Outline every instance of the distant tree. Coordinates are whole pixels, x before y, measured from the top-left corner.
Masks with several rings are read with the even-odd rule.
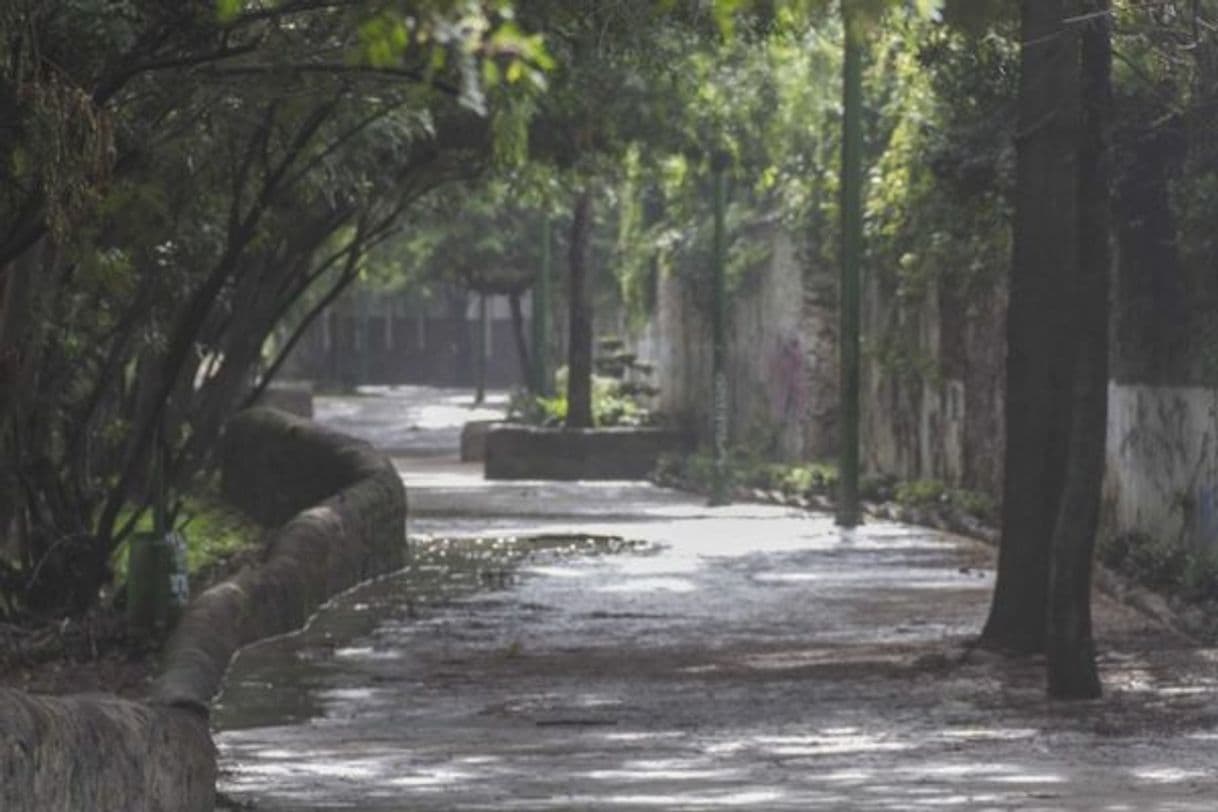
[[[489,170],[470,183],[453,185],[414,212],[410,229],[380,248],[372,259],[379,270],[377,284],[384,288],[407,289],[423,294],[439,284],[482,296],[504,296],[508,302],[523,382],[532,385],[531,352],[525,332],[523,297],[533,288],[541,262],[541,246],[536,238],[538,226],[550,208],[549,198],[554,192],[555,178],[545,166],[524,166]]]
[[[570,176],[571,216],[567,247],[569,328],[568,355],[567,427],[578,428],[592,426],[591,384],[593,361],[594,291],[600,259],[591,251],[598,206],[631,144],[646,141],[651,149],[661,149],[681,134],[679,109],[689,98],[674,95],[670,67],[693,49],[709,43],[716,32],[714,18],[732,4],[719,0],[708,9],[698,3],[649,0],[523,0],[517,5],[524,25],[545,32],[556,63],[548,91],[540,97],[530,128],[530,158],[558,168]]]

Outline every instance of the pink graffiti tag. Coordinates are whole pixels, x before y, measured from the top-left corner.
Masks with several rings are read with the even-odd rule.
[[[785,340],[778,343],[768,365],[768,389],[775,419],[784,422],[801,420],[809,405],[809,387],[804,350],[799,336],[790,336]]]

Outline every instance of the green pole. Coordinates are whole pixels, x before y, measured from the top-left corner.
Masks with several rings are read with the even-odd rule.
[[[714,458],[714,478],[710,502],[711,506],[728,504],[727,461],[728,419],[728,390],[726,372],[726,345],[727,302],[725,273],[726,259],[726,237],[725,214],[727,198],[727,169],[729,157],[725,152],[718,152],[711,158],[714,177],[714,211],[712,272],[713,278],[712,349],[713,389],[712,395]]]
[[[163,631],[168,623],[171,602],[170,575],[172,571],[171,548],[167,541],[169,528],[167,479],[169,466],[165,418],[161,417],[155,435],[152,473],[154,532],[136,532],[128,542],[127,605],[128,628],[135,634],[157,634]]]
[[[841,419],[839,493],[836,521],[840,527],[856,527],[861,521],[859,498],[860,441],[860,273],[863,230],[862,190],[863,174],[861,113],[862,97],[862,71],[861,36],[850,12],[845,10],[845,46],[843,80],[843,140],[841,173],[842,245],[840,334],[840,405]]]
[[[533,289],[533,338],[532,343],[534,356],[533,373],[534,377],[533,386],[535,394],[546,398],[550,393],[547,352],[547,344],[549,332],[550,286],[552,260],[551,255],[551,222],[548,214],[543,218],[541,240],[541,265],[538,278]]]

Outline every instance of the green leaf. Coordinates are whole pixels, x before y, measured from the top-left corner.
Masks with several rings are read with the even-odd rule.
[[[488,88],[492,88],[498,85],[501,79],[500,69],[496,63],[490,60],[482,61],[482,80],[484,85]]]
[[[943,0],[942,16],[948,24],[969,34],[980,35],[989,27],[997,22],[1016,19],[1018,9],[1003,0]]]
[[[220,22],[224,23],[231,22],[239,16],[242,4],[241,0],[216,0],[216,6],[217,16]]]
[[[914,4],[914,9],[918,16],[925,18],[930,18],[940,11],[943,5],[943,0],[913,0]]]
[[[748,6],[748,0],[714,0],[713,9],[713,16],[721,32],[726,36],[730,36],[734,29],[735,17]]]

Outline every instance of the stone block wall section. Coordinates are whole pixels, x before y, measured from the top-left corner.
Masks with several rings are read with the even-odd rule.
[[[391,463],[367,444],[271,409],[253,409],[234,417],[226,431],[220,456],[227,498],[268,525],[278,525],[259,562],[201,594],[191,603],[166,649],[165,667],[147,702],[129,702],[110,697],[36,697],[0,689],[0,810],[7,812],[130,812],[213,812],[216,760],[207,720],[208,708],[233,654],[244,644],[299,628],[327,598],[368,578],[399,568],[404,560],[405,491]]]
[[[613,427],[594,429],[557,429],[499,424],[488,429],[485,438],[485,475],[487,479],[518,480],[522,479],[593,480],[643,479],[653,471],[660,455],[667,453],[685,454],[693,450],[695,438],[687,433],[669,429],[645,427]]]
[[[270,409],[251,409],[231,420],[221,449],[222,487],[227,499],[266,525],[282,525],[265,548],[263,561],[196,597],[168,645],[165,670],[154,689],[154,699],[167,705],[205,709],[217,690],[231,656],[243,645],[301,627],[318,606],[333,595],[364,580],[400,567],[404,563],[405,491],[391,462],[368,444]]]
[[[206,718],[190,711],[102,696],[40,697],[0,688],[0,809],[8,812],[125,812],[136,809],[151,812],[193,812],[214,809],[216,758]]]

